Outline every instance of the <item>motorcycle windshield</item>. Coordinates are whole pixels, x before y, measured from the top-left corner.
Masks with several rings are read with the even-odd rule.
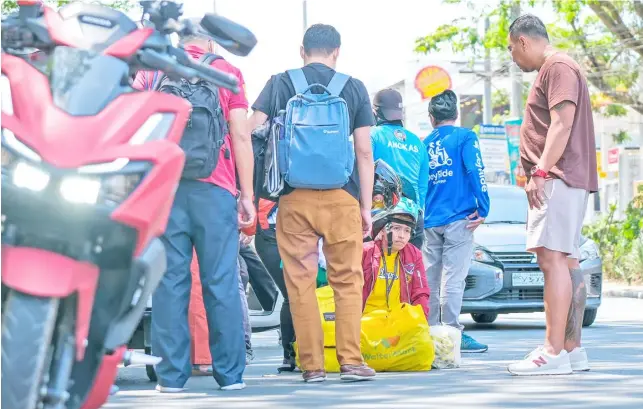
[[[45,72],[49,79],[51,91],[54,103],[57,107],[74,116],[89,116],[96,115],[120,94],[131,91],[128,82],[129,67],[125,62],[116,58],[100,54],[90,50],[60,46],[55,48],[47,60]]]

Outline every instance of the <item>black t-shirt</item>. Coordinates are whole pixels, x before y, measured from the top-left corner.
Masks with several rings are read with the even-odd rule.
[[[375,122],[369,96],[365,86],[360,80],[351,77],[339,95],[346,101],[348,107],[351,133],[357,128],[374,126]],[[253,105],[251,109],[260,111],[271,117],[274,113],[285,109],[288,101],[296,94],[294,87],[287,73],[282,73],[271,77]],[[303,71],[309,84],[320,84],[327,86],[336,71],[322,63],[313,63],[303,67]],[[357,164],[356,164],[347,184],[343,188],[359,201],[359,180]],[[274,92],[272,87],[277,87],[277,98],[280,106],[275,107],[276,102],[273,98]],[[284,194],[290,192],[292,188],[286,187]],[[319,93],[322,91],[313,88],[312,93]]]

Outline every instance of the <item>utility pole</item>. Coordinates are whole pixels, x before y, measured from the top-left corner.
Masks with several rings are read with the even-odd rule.
[[[487,48],[485,51],[484,70],[485,72],[484,82],[483,110],[483,124],[491,124],[493,115],[492,96],[492,80],[491,57],[491,51]],[[485,35],[487,34],[489,29],[490,23],[488,16],[485,20]]]
[[[523,92],[522,91],[523,86],[522,73],[519,68],[515,63],[512,63],[510,67],[512,82],[511,94],[510,111],[511,118],[519,118],[523,116],[522,96]],[[516,19],[520,16],[520,1],[512,5],[511,14],[512,21]]]
[[[213,4],[213,13],[216,14],[217,10],[216,4],[216,0],[212,0]]]
[[[308,27],[307,10],[307,0],[303,0],[303,29],[304,33],[305,33]]]

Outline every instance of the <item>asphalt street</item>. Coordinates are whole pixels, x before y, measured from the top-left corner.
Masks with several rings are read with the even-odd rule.
[[[106,407],[110,409],[170,408],[193,409],[232,408],[344,408],[349,409],[455,408],[602,408],[643,409],[643,299],[605,298],[596,323],[584,332],[584,341],[590,360],[592,371],[568,376],[534,377],[513,377],[505,370],[508,363],[523,356],[541,343],[544,332],[544,314],[504,315],[491,325],[476,325],[467,316],[463,316],[468,333],[490,346],[489,352],[482,354],[464,354],[462,368],[421,373],[381,373],[374,382],[342,384],[335,374],[324,384],[304,384],[299,374],[276,375],[276,368],[281,358],[276,332],[253,335],[257,358],[247,369],[245,378],[248,388],[242,391],[222,392],[217,389],[214,380],[208,377],[193,378],[187,383],[188,391],[180,394],[161,394],[153,390],[155,385],[147,380],[144,367],[122,367],[117,384],[122,390],[110,399]]]

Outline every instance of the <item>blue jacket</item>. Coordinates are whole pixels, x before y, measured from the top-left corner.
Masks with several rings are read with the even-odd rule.
[[[406,184],[413,187],[416,197],[411,197],[422,209],[424,208],[428,185],[429,158],[421,140],[417,136],[400,125],[392,124],[383,124],[371,128],[371,138],[374,160],[382,159],[401,177]]]
[[[474,132],[468,129],[454,126],[439,126],[423,141],[429,157],[429,183],[424,216],[425,220],[425,228],[443,226],[459,220],[463,220],[477,210],[480,217],[487,217],[490,204],[484,172],[484,166],[482,161],[478,138]]]

